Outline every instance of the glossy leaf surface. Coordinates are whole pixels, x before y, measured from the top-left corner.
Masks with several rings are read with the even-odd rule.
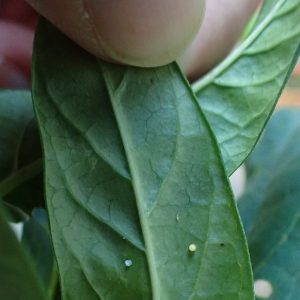
[[[38,31],[35,44],[33,91],[34,101],[42,136],[45,155],[47,200],[53,240],[60,271],[63,299],[195,299],[253,299],[251,272],[244,235],[215,140],[203,115],[188,85],[176,65],[153,69],[141,69],[109,65],[94,58],[79,48],[44,21]],[[191,244],[196,246],[196,252],[188,252]]]
[[[299,184],[300,172],[300,110],[291,110],[285,109],[276,114],[271,120],[263,137],[249,160],[248,167],[250,173],[249,186],[245,195],[240,201],[240,210],[248,232],[248,238],[255,278],[269,281],[273,289],[273,295],[267,299],[274,300],[298,299],[300,295],[300,280],[299,276],[300,260],[300,201],[300,188]]]
[[[299,54],[298,50],[300,41],[300,0],[271,0],[266,2],[261,14],[258,18],[258,24],[246,40],[227,58],[218,66],[193,86],[198,98],[198,102],[205,114],[219,143],[227,172],[230,176],[249,154],[256,143],[267,121],[296,62]]]

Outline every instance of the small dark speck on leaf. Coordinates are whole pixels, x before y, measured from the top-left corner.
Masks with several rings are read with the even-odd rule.
[[[223,247],[226,245],[224,243],[220,243],[220,246]]]

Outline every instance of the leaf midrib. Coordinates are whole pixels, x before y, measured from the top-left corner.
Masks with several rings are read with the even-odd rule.
[[[215,78],[222,73],[232,64],[243,55],[243,53],[259,36],[265,29],[273,20],[276,16],[276,14],[284,4],[288,0],[279,0],[268,15],[266,17],[240,46],[220,64],[205,76],[199,80],[195,82],[192,86],[194,93],[197,94],[207,86],[212,83]]]
[[[148,227],[146,224],[145,216],[143,213],[143,205],[141,200],[142,198],[140,188],[139,177],[136,173],[133,160],[131,153],[129,149],[128,141],[125,136],[124,129],[120,124],[122,124],[121,119],[118,108],[116,102],[120,99],[119,92],[118,95],[114,95],[114,91],[113,86],[111,82],[110,75],[106,71],[104,67],[99,64],[101,70],[107,87],[108,93],[117,122],[117,124],[124,147],[124,149],[128,162],[129,173],[131,174],[133,190],[135,195],[141,227],[145,244],[145,248],[146,258],[148,262],[152,294],[154,300],[160,300],[159,286],[159,282],[155,266],[155,261],[152,248],[152,242],[149,238],[150,234]]]
[[[62,172],[64,182],[67,188],[66,190],[74,201],[88,213],[92,217],[106,226],[111,230],[112,230],[122,238],[125,237],[128,242],[139,251],[143,252],[146,250],[139,245],[127,235],[123,233],[117,228],[100,216],[94,213],[91,209],[78,199],[78,197],[73,193],[70,185],[65,173],[66,170],[60,165],[58,157],[56,152],[54,149],[54,155],[55,153],[57,163]],[[91,148],[94,154],[111,168],[116,174],[120,176],[125,180],[130,180],[126,177],[125,177],[108,163],[99,152],[98,153],[88,140],[85,134],[82,133],[67,117],[62,111],[60,107],[56,104],[51,95],[49,90],[46,91],[52,103],[60,117],[73,129],[82,137],[84,142],[88,144]]]
[[[55,97],[53,96],[46,83],[44,83],[44,87],[48,96],[51,98],[52,102],[60,115],[75,132],[82,137],[85,142],[89,145],[94,154],[102,160],[116,175],[121,177],[125,180],[129,182],[130,178],[128,177],[123,173],[119,171],[116,167],[112,165],[104,155],[94,147],[93,143],[92,143],[87,135],[79,128],[72,121],[63,111],[59,105],[54,101]]]

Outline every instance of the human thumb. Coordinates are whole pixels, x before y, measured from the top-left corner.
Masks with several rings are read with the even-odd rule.
[[[200,27],[203,16],[205,0],[100,0],[27,0],[37,11],[48,19],[75,42],[96,56],[119,63],[145,67],[151,67],[163,65],[175,60],[183,53],[196,35]]]

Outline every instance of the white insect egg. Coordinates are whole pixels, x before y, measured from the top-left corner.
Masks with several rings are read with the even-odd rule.
[[[255,295],[260,298],[264,299],[268,299],[272,296],[273,292],[273,289],[271,283],[268,281],[263,279],[259,279],[255,281],[254,286]]]
[[[189,249],[190,252],[196,252],[197,248],[198,247],[194,244],[190,244],[188,249]]]
[[[126,259],[124,263],[127,268],[131,267],[133,265],[133,261],[131,259],[127,259],[127,261]]]

